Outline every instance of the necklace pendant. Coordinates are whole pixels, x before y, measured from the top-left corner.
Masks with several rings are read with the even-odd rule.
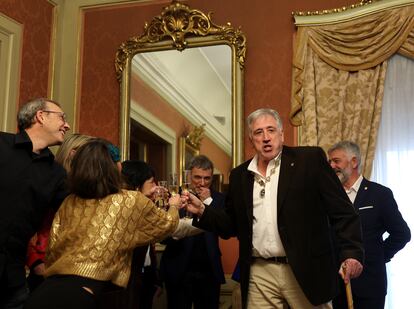
[[[260,196],[262,199],[265,195],[265,189],[263,188],[260,192]]]

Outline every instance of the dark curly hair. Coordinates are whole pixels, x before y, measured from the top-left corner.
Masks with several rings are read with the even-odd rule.
[[[146,163],[142,161],[136,160],[127,160],[122,163],[122,173],[127,190],[128,189],[133,190],[140,189],[146,181],[152,177],[155,177],[155,173],[152,167]]]

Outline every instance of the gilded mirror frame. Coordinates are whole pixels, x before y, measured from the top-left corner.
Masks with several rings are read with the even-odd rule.
[[[121,44],[116,54],[115,65],[116,75],[120,85],[120,143],[121,159],[125,160],[129,158],[130,112],[130,91],[132,58],[139,53],[153,51],[176,50],[181,51],[187,48],[217,45],[227,45],[231,48],[232,60],[232,99],[232,107],[231,111],[232,119],[232,166],[234,167],[241,163],[243,156],[243,88],[244,66],[246,50],[246,37],[240,29],[233,28],[230,23],[222,26],[215,24],[211,18],[211,13],[206,14],[199,10],[190,8],[187,5],[174,1],[163,9],[162,14],[153,18],[150,23],[145,23],[143,34],[129,39]]]

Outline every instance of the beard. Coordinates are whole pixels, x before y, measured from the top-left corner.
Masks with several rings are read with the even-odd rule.
[[[347,182],[351,174],[351,172],[346,169],[342,169],[336,168],[338,169],[334,169],[334,170],[340,181],[343,185]]]

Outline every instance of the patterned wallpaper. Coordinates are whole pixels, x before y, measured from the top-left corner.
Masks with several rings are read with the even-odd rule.
[[[128,7],[100,8],[86,10],[84,17],[84,37],[81,94],[79,112],[79,131],[87,134],[103,136],[116,144],[118,140],[119,116],[119,85],[116,79],[114,65],[116,52],[121,43],[130,37],[141,33],[144,22],[160,12],[164,4],[133,4]]]
[[[241,26],[247,37],[247,56],[245,72],[245,116],[258,107],[272,107],[279,111],[285,123],[285,139],[287,144],[294,144],[294,131],[288,120],[290,92],[292,42],[294,27],[291,12],[299,10],[312,10],[338,7],[351,4],[354,0],[315,0],[311,2],[303,0],[279,1],[269,1],[253,6],[246,0],[213,0],[209,1],[189,0],[184,2],[205,12],[213,12],[213,20],[218,24],[225,24],[228,20],[236,27]],[[114,61],[116,51],[120,44],[131,36],[140,35],[145,21],[149,21],[163,9],[170,1],[164,0],[155,0],[120,5],[88,8],[84,10],[82,46],[79,93],[79,131],[86,134],[103,136],[115,143],[118,143],[119,112],[119,84],[115,78]],[[53,6],[48,0],[0,0],[0,12],[24,25],[20,94],[20,104],[31,98],[48,95],[50,60],[50,48],[53,17]],[[252,153],[246,136],[245,141],[245,157],[250,157]]]
[[[229,0],[225,1],[217,0],[206,1],[198,0],[185,1],[190,7],[200,9],[205,12],[214,12],[213,19],[217,24],[224,24],[229,21],[236,27],[241,26],[247,37],[247,56],[245,72],[245,115],[260,107],[271,107],[279,111],[285,124],[285,140],[287,144],[294,145],[294,131],[288,120],[290,108],[290,92],[292,45],[294,27],[291,12],[299,10],[312,10],[331,7],[333,8],[352,3],[352,0],[316,0],[311,2],[303,0],[281,1],[264,1],[259,5],[251,6],[251,1]],[[82,81],[79,112],[81,132],[94,135],[99,133],[116,143],[118,139],[119,116],[118,112],[119,96],[119,86],[115,77],[114,62],[116,50],[122,42],[133,36],[141,35],[144,22],[161,13],[162,9],[170,1],[153,1],[126,5],[86,9],[84,17]],[[250,157],[252,153],[246,133],[245,142],[245,157]]]
[[[20,105],[33,98],[38,97],[44,97],[48,96],[49,79],[50,50],[53,15],[53,5],[46,0],[0,0],[0,13],[24,25],[22,51],[22,57],[20,81],[20,95],[19,99]]]

